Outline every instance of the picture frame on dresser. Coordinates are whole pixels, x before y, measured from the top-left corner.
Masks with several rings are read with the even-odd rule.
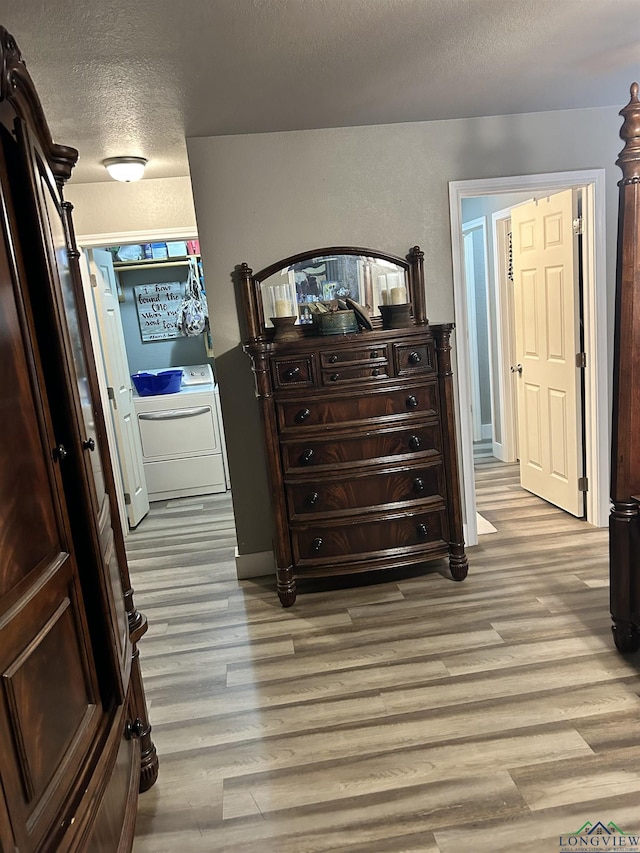
[[[302,252],[271,264],[255,274],[245,262],[236,268],[246,328],[244,349],[251,361],[262,420],[269,478],[272,491],[277,592],[284,607],[295,603],[298,580],[418,566],[447,558],[451,578],[463,581],[469,568],[464,548],[455,425],[450,339],[453,323],[430,324],[426,316],[422,250],[415,245],[404,258],[370,248],[330,247]],[[349,300],[367,312],[368,323],[334,324],[340,335],[303,321],[294,300],[310,288],[296,288],[300,271],[312,270],[318,294],[324,278],[351,294]],[[289,324],[285,334],[280,330],[285,317]],[[340,271],[345,269],[349,280],[341,281]],[[275,286],[278,300],[267,289]]]

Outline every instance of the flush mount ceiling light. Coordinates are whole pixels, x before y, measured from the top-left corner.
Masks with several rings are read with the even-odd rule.
[[[118,181],[125,182],[130,182],[140,180],[144,173],[145,167],[148,161],[144,158],[131,156],[109,158],[102,161],[111,178]]]

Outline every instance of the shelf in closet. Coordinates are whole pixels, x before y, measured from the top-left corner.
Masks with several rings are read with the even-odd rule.
[[[192,258],[199,261],[200,255],[192,255],[190,256],[184,256],[172,257],[161,259],[142,259],[138,261],[114,261],[114,269],[118,272],[147,269],[161,268],[173,266],[186,266],[190,264]]]

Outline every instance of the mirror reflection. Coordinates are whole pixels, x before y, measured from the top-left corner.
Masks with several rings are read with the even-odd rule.
[[[380,316],[379,305],[407,303],[409,298],[405,268],[381,258],[344,254],[306,258],[282,269],[260,282],[265,326],[272,326],[271,316],[296,316],[296,323],[310,323],[312,318],[312,304],[318,302],[338,304],[348,298],[365,307],[371,317]]]

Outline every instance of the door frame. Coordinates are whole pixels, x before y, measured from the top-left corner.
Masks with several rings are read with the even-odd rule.
[[[116,487],[121,528],[125,538],[129,533],[128,514],[124,499],[124,485],[120,469],[120,453],[111,417],[111,405],[108,395],[106,377],[106,369],[101,353],[101,342],[91,286],[88,257],[83,250],[107,246],[181,240],[198,237],[193,228],[180,228],[158,229],[154,228],[147,231],[123,231],[108,233],[76,235],[76,242],[81,256],[80,263],[85,301],[89,318],[89,326],[91,341],[97,368],[102,409],[105,415],[107,444],[109,448]]]
[[[607,527],[609,512],[609,435],[606,284],[606,246],[605,169],[595,169],[553,173],[449,182],[450,218],[451,229],[455,320],[458,328],[467,329],[469,315],[465,284],[462,227],[462,198],[525,192],[533,195],[548,195],[568,188],[583,188],[583,271],[584,293],[583,302],[586,364],[584,409],[585,415],[586,475],[589,481],[589,489],[586,494],[586,520],[598,527]],[[458,381],[456,385],[460,427],[461,471],[466,545],[473,545],[478,543],[473,450],[473,430],[471,414],[471,366],[467,335],[459,334],[454,337]]]
[[[467,328],[470,358],[478,362],[479,342],[476,327],[477,320],[476,271],[475,253],[464,251],[465,283],[466,287],[470,321]],[[487,317],[487,338],[489,342],[491,322],[488,290],[489,278],[486,216],[463,222],[462,230],[463,245],[474,244],[474,233],[479,233],[482,243],[484,287],[484,299]],[[472,394],[473,437],[475,442],[492,437],[483,435],[480,379],[478,370],[471,370]],[[494,413],[493,408],[493,374],[491,346],[488,350],[489,362],[489,392],[491,408],[491,430],[493,435]]]
[[[494,264],[494,286],[492,290],[492,307],[496,318],[495,329],[496,338],[494,343],[496,372],[498,391],[495,403],[500,406],[501,442],[497,443],[494,436],[494,457],[508,463],[517,462],[518,454],[517,425],[517,402],[511,367],[516,362],[515,351],[515,311],[513,290],[508,286],[508,271],[505,258],[508,247],[508,235],[507,222],[510,223],[512,210],[527,202],[519,203],[491,213],[492,222],[491,233]]]

